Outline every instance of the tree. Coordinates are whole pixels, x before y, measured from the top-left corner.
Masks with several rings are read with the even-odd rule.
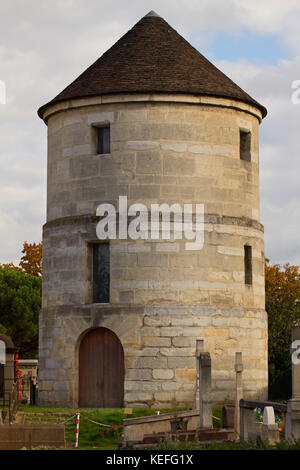
[[[278,396],[279,390],[275,390],[286,387],[289,379],[291,368],[291,355],[290,351],[292,326],[300,322],[300,277],[299,266],[295,266],[287,264],[282,266],[278,264],[271,265],[267,262],[265,266],[266,308],[268,315],[269,355],[269,383],[272,396],[272,387],[277,395],[272,398],[291,398],[288,396]],[[290,383],[286,390],[282,390],[282,394],[290,394]]]
[[[22,251],[23,255],[19,264],[23,271],[34,276],[42,276],[42,244],[41,242],[37,244],[35,243],[30,244],[25,241],[23,247]]]
[[[24,272],[12,266],[0,266],[0,332],[4,333],[11,337],[16,346],[19,347],[20,357],[36,357],[38,345],[38,318],[41,305],[41,278]]]
[[[16,270],[25,272],[32,275],[39,277],[42,275],[42,242],[38,243],[39,244],[33,243],[29,243],[25,241],[23,245],[23,249],[22,251],[23,255],[20,261],[19,266],[14,266],[13,262],[1,264],[5,267],[10,267]]]
[[[19,347],[21,357],[33,357],[37,354],[38,342],[38,317],[41,306],[41,285],[42,263],[42,243],[32,243],[24,242],[22,253],[23,254],[18,267],[11,263],[0,265],[0,333],[4,333],[11,336],[16,346]]]

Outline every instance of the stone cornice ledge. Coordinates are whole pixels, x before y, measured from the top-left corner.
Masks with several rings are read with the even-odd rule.
[[[253,228],[262,232],[264,232],[264,228],[262,224],[256,220],[245,217],[241,217],[223,216],[216,214],[205,214],[204,218],[205,224],[228,225],[236,225],[236,226]],[[70,225],[78,225],[94,223],[95,225],[101,218],[92,214],[86,214],[84,215],[68,216],[52,220],[43,225],[43,230],[50,228],[65,226]],[[118,212],[116,215],[118,220]]]
[[[139,102],[144,102],[179,103],[220,107],[234,109],[248,113],[254,116],[261,122],[262,120],[262,114],[260,110],[252,105],[238,100],[214,96],[205,96],[190,94],[176,94],[172,93],[168,94],[164,93],[147,93],[143,94],[139,93],[132,93],[130,94],[120,93],[118,94],[106,95],[69,100],[56,103],[46,109],[43,114],[43,119],[47,124],[49,117],[57,113],[73,109],[77,109],[89,106],[95,106],[105,104]]]

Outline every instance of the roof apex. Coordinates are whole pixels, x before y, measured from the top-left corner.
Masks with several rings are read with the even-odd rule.
[[[162,18],[161,16],[157,14],[154,10],[151,10],[149,13],[144,16],[145,17],[157,17]]]

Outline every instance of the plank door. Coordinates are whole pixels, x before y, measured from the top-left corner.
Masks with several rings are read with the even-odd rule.
[[[124,393],[124,355],[123,348],[119,339],[112,331],[106,328],[97,328],[87,333],[83,338],[80,345],[79,354],[79,406],[89,408],[118,408],[123,407]]]

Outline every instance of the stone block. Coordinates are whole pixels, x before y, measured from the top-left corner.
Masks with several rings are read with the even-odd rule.
[[[151,326],[143,326],[140,331],[143,338],[144,337],[155,337],[160,336],[161,333],[159,332],[161,331],[159,327]]]
[[[158,347],[145,347],[140,351],[138,352],[139,356],[157,356],[160,350]]]
[[[142,199],[144,201],[148,199],[155,201],[155,200],[160,198],[161,192],[161,187],[162,186],[153,184],[149,185],[143,184],[145,185],[135,185],[131,184],[129,187],[129,198],[134,200],[138,199]]]
[[[121,291],[119,294],[119,302],[122,303],[128,303],[133,302],[134,296],[134,292],[132,291]]]
[[[153,267],[169,266],[168,265],[168,255],[164,254],[155,254],[153,253],[149,254],[147,253],[137,254],[138,258],[138,266]]]
[[[162,170],[162,166],[161,161],[160,152],[156,151],[144,151],[142,152],[138,152],[136,158],[136,167],[137,173],[156,174],[156,173],[160,174]]]
[[[171,338],[164,337],[160,337],[154,336],[156,337],[149,336],[145,336],[142,338],[142,342],[144,346],[161,347],[167,347],[171,346]]]
[[[183,336],[185,331],[183,327],[173,327],[169,326],[171,327],[161,327],[160,330],[160,335],[163,336],[173,337],[178,336]],[[190,336],[188,335],[187,335],[185,336]]]
[[[137,264],[137,255],[133,253],[113,253],[111,257],[111,261],[114,266],[123,267],[132,266],[136,266]]]
[[[170,369],[153,369],[152,373],[154,379],[168,380],[173,378],[174,376],[174,371]]]
[[[69,387],[68,386],[68,382],[63,382],[59,381],[61,382],[54,382],[53,385],[53,389],[56,391],[67,391]]]
[[[126,401],[127,403],[138,402],[143,402],[141,401],[148,402],[150,399],[151,401],[153,396],[152,392],[127,392],[126,395]]]
[[[193,401],[193,393],[192,393],[189,391],[177,391],[176,394],[176,400],[180,402],[186,403],[187,404],[191,404]]]
[[[168,367],[176,369],[177,368],[183,368],[192,369],[196,367],[196,361],[194,357],[180,357],[176,356],[178,357],[169,357],[167,358],[168,362]]]
[[[155,148],[159,146],[159,142],[148,140],[150,141],[128,141],[127,144],[127,148],[135,150],[146,150]]]
[[[196,379],[196,370],[192,368],[191,369],[185,368],[176,368],[175,371],[175,377],[176,381],[184,383],[188,382],[192,382],[195,383]]]
[[[46,391],[52,391],[53,389],[53,382],[51,381],[43,380],[41,385],[40,388],[41,390]]]
[[[171,322],[172,326],[190,326],[197,325],[197,319],[193,317],[173,317]]]
[[[171,324],[171,316],[152,315],[150,316],[145,316],[144,319],[144,325],[147,326],[167,326]]]
[[[64,390],[59,390],[51,392],[51,400],[53,400],[53,402],[58,404],[61,406],[66,406],[69,402],[69,395],[68,391]]]
[[[150,369],[127,369],[126,374],[126,378],[125,383],[126,381],[127,380],[136,380],[140,381],[147,380],[152,380],[152,369],[148,368]]]
[[[170,391],[159,391],[154,393],[154,399],[158,401],[159,402],[163,402],[170,403],[171,399],[172,401],[172,396],[170,396]]]
[[[177,348],[171,347],[173,348],[160,348],[160,353],[162,356],[166,356],[170,357],[170,356],[174,357],[174,356],[178,357],[185,356],[192,356],[196,353],[195,352],[192,348],[186,348],[180,347],[182,348]]]
[[[185,143],[176,143],[171,142],[167,143],[162,143],[161,146],[162,150],[170,150],[177,153],[183,153],[185,152],[187,148],[187,144]]]
[[[196,342],[195,338],[183,337],[173,337],[172,340],[172,344],[177,348],[183,348],[193,346],[195,347],[196,346]]]
[[[91,125],[97,125],[105,123],[110,123],[114,122],[114,113],[112,112],[99,112],[97,113],[92,113],[88,115],[88,124]]]
[[[185,156],[185,158],[179,157],[172,155],[166,155],[163,159],[163,167],[165,175],[193,175],[195,171],[195,161],[193,158],[189,158]]]
[[[174,242],[169,242],[171,243],[165,242],[161,243],[157,243],[155,246],[156,251],[159,252],[178,252],[179,250],[179,244]]]
[[[167,368],[168,366],[167,358],[165,357],[138,357],[136,360],[136,368],[139,368],[144,369],[142,368],[160,369]]]
[[[45,363],[45,367],[48,369],[58,369],[62,367],[63,367],[64,363],[64,358],[59,358],[49,357],[51,358],[46,358]]]
[[[128,392],[153,392],[157,391],[161,389],[161,385],[158,383],[151,381],[126,381],[125,386],[125,391]]]
[[[174,382],[163,382],[162,385],[162,391],[166,391],[171,392],[180,390],[181,386],[181,384]],[[190,394],[189,395],[190,397]]]

